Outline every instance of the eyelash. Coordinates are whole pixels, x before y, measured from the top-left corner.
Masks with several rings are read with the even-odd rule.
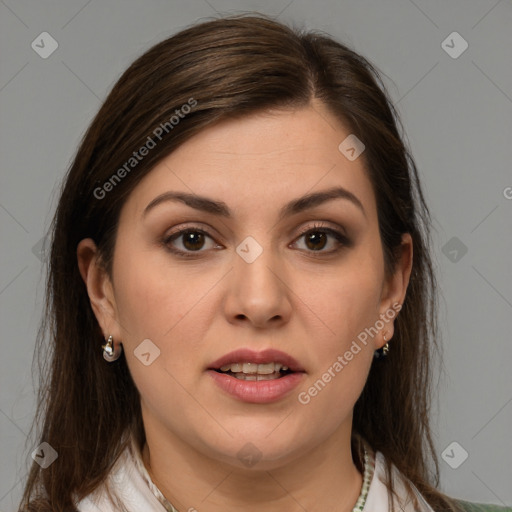
[[[349,247],[352,245],[350,240],[342,233],[331,228],[323,226],[322,224],[314,224],[313,226],[309,226],[300,232],[296,240],[301,238],[308,233],[318,232],[330,235],[335,238],[339,245],[340,246],[329,251],[305,251],[315,255],[331,255],[339,251],[344,247]],[[200,233],[207,236],[212,239],[214,238],[205,230],[197,227],[191,226],[171,234],[165,237],[162,242],[166,249],[180,257],[187,258],[191,258],[196,257],[204,251],[200,250],[196,251],[183,251],[170,245],[170,243],[179,238],[183,235],[189,233]]]

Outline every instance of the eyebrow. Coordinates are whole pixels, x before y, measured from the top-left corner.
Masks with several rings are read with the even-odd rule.
[[[359,208],[366,218],[366,213],[360,200],[351,192],[341,187],[336,187],[313,193],[307,194],[291,201],[282,207],[279,212],[278,221],[306,210],[311,209],[328,201],[336,199],[342,199],[347,200]],[[229,219],[232,219],[232,213],[228,206],[223,201],[216,201],[210,198],[193,194],[181,192],[169,191],[154,198],[145,208],[142,216],[145,217],[150,210],[162,203],[170,201],[181,202],[192,208],[211,214]]]

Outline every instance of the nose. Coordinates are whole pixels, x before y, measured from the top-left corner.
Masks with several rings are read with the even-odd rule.
[[[225,313],[231,323],[248,323],[257,328],[264,328],[275,327],[289,321],[292,309],[291,298],[292,291],[286,281],[286,274],[283,262],[278,260],[278,256],[269,249],[262,250],[254,259],[254,252],[248,259],[240,249],[248,248],[242,243],[239,251],[234,255],[233,268],[228,277],[227,288],[227,295],[225,303]]]

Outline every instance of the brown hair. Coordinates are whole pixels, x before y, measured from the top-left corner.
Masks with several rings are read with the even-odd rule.
[[[305,107],[316,97],[367,146],[363,155],[376,197],[379,223],[387,272],[393,272],[402,233],[410,233],[414,245],[413,266],[406,298],[396,321],[392,349],[384,361],[373,364],[368,379],[354,410],[353,430],[410,479],[435,510],[456,510],[454,502],[437,490],[439,470],[429,425],[432,357],[438,349],[436,284],[429,252],[430,216],[423,197],[416,167],[402,139],[400,122],[376,68],[351,49],[320,33],[295,30],[267,18],[253,15],[219,19],[195,25],[157,44],[136,60],[118,80],[85,134],[64,182],[54,221],[47,287],[46,312],[38,340],[42,377],[34,426],[43,418],[43,426],[37,439],[48,442],[58,453],[58,459],[44,471],[34,462],[26,485],[22,506],[31,511],[73,511],[73,498],[80,499],[99,486],[126,445],[126,432],[133,432],[141,444],[144,440],[139,394],[131,378],[124,355],[116,363],[106,364],[101,355],[102,333],[90,305],[88,295],[77,266],[76,249],[80,240],[90,237],[95,241],[106,269],[110,272],[119,213],[128,195],[155,164],[208,125],[270,108]],[[133,169],[112,183],[112,177],[153,134],[185,104],[194,106]],[[98,198],[108,181],[112,184],[105,199]],[[44,348],[44,332],[49,333],[50,349]],[[122,387],[123,394],[111,392]]]

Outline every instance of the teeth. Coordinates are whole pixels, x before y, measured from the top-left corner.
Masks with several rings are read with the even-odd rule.
[[[235,363],[231,364],[225,365],[220,368],[220,370],[224,372],[231,371],[234,373],[238,372],[242,372],[242,369],[243,365],[239,363]]]
[[[256,375],[270,375],[274,373],[278,373],[281,369],[284,371],[290,369],[286,366],[284,366],[279,363],[273,363],[275,362],[261,364],[253,363],[234,363],[222,366],[220,369],[223,372],[242,373],[249,376]],[[250,380],[256,380],[254,379],[247,379]]]
[[[243,363],[243,368],[242,370],[244,374],[254,374],[258,373],[258,364],[252,363]]]
[[[237,379],[241,380],[252,381],[257,381],[272,380],[277,379],[281,377],[281,374],[278,372],[274,372],[271,374],[266,375],[258,374],[252,374],[238,373],[234,375]]]

